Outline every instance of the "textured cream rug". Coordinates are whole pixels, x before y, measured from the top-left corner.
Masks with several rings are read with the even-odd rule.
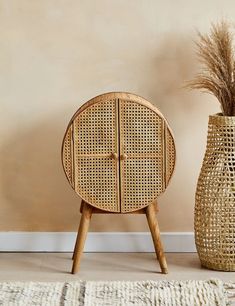
[[[110,282],[106,281],[94,282],[95,281],[64,282],[6,282],[0,283],[0,305],[9,306],[19,305],[30,306],[34,305],[51,306],[84,306],[109,306],[137,305],[139,306],[146,305],[151,306],[155,305],[180,306],[196,306],[200,305],[207,306],[215,306],[231,305],[231,296],[234,293],[229,291],[235,289],[235,284],[225,284],[219,280],[209,280],[207,281],[148,281],[132,282],[114,281]]]

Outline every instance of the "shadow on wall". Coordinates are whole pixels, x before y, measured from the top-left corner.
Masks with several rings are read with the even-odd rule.
[[[71,190],[63,172],[60,157],[60,152],[63,135],[66,127],[62,110],[50,118],[46,118],[37,124],[26,129],[18,130],[7,142],[3,144],[0,153],[0,183],[4,199],[2,215],[6,214],[0,230],[39,231],[73,231],[77,228],[78,222],[80,198]],[[177,127],[186,109],[193,108],[194,102],[188,100],[189,95],[182,93],[181,87],[185,79],[191,78],[193,62],[192,57],[192,47],[191,39],[173,36],[167,36],[159,47],[153,62],[149,62],[151,72],[151,76],[143,75],[143,80],[136,93],[151,98],[152,102],[156,101],[160,109],[172,123],[172,126],[178,136],[182,129]],[[138,220],[132,216],[109,216],[111,230],[136,231],[147,228],[145,219],[138,216]],[[96,216],[92,228],[97,231],[110,230],[109,225],[105,225],[106,216]],[[135,76],[133,73],[133,81],[128,81],[130,93],[136,86]],[[171,210],[168,214],[172,213],[172,219],[175,218],[175,212]],[[125,83],[125,73],[121,78]],[[180,186],[176,185],[175,191]],[[154,77],[152,71],[155,71]],[[102,87],[99,92],[102,93]]]

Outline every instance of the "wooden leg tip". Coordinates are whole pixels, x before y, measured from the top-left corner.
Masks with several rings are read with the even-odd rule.
[[[78,272],[79,268],[80,267],[76,267],[76,269],[73,265],[72,269],[71,274],[76,274]]]
[[[163,274],[168,274],[168,269],[167,268],[163,268],[162,271]]]

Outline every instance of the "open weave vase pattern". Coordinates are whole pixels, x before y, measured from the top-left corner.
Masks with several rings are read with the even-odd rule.
[[[197,186],[195,209],[195,237],[197,249],[202,265],[210,269],[229,271],[235,271],[235,117],[222,116],[218,114],[209,117],[207,142],[207,146]]]

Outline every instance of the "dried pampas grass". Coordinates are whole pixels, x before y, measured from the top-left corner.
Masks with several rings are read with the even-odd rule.
[[[199,32],[198,34],[199,40],[196,44],[197,46],[197,53],[199,60],[202,65],[202,70],[187,86],[193,89],[199,89],[214,95],[220,102],[223,115],[228,116],[235,116],[235,83],[234,79],[235,71],[235,62],[233,44],[233,36],[229,29],[228,22],[223,21],[212,25],[211,31],[209,35],[204,35]]]

